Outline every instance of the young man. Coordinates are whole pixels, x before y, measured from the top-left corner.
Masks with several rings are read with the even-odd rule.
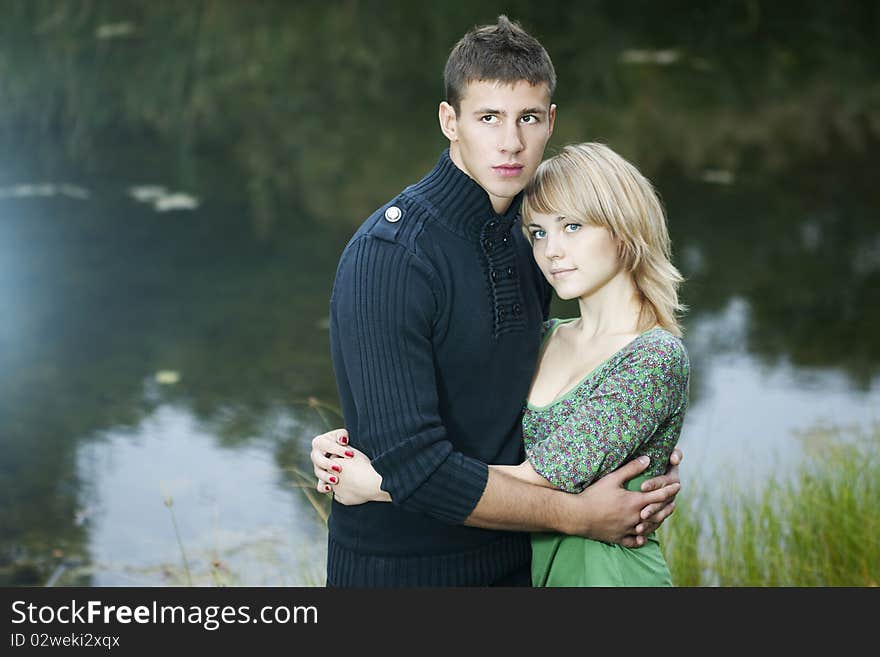
[[[451,144],[432,171],[368,217],[341,255],[330,303],[331,354],[350,443],[368,454],[394,504],[334,505],[329,520],[327,586],[442,586],[529,585],[530,548],[528,531],[554,531],[636,546],[670,514],[678,485],[677,466],[642,493],[624,491],[622,482],[639,474],[646,465],[635,460],[576,495],[535,486],[489,471],[487,464],[518,464],[523,460],[520,415],[536,365],[542,322],[548,315],[552,291],[535,264],[518,222],[521,192],[540,162],[554,124],[556,107],[550,103],[556,77],[550,58],[539,42],[502,15],[497,24],[471,30],[452,50],[444,72],[447,99],[439,109],[440,127]],[[342,472],[345,459],[327,459],[328,454],[345,455],[346,431],[336,431],[314,438],[312,456],[316,471]]]

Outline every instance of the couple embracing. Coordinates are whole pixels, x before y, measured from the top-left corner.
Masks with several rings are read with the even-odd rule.
[[[496,24],[471,29],[452,50],[443,73],[447,98],[439,107],[440,127],[449,143],[433,170],[374,212],[352,237],[340,258],[330,302],[330,350],[346,427],[314,438],[311,455],[319,491],[334,494],[328,532],[327,585],[337,587],[397,586],[669,586],[672,582],[655,531],[674,510],[681,453],[676,447],[688,401],[689,364],[678,321],[680,274],[672,264],[665,215],[655,190],[632,164],[598,142],[570,145],[541,162],[556,119],[554,66],[543,46],[517,24],[501,16]],[[579,317],[551,320],[549,310],[554,290],[561,299],[578,299]]]

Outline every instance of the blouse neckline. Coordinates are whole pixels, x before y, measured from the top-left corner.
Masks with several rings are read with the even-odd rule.
[[[594,367],[582,378],[569,389],[545,405],[539,406],[534,405],[527,398],[525,406],[529,410],[539,412],[547,410],[560,403],[566,400],[574,394],[601,369],[613,359],[628,349],[644,336],[658,330],[666,330],[659,326],[654,326],[638,335],[610,355]],[[558,320],[553,324],[544,337],[540,356],[543,356],[543,351],[552,334],[558,326],[575,321],[577,317],[573,318],[563,319]]]

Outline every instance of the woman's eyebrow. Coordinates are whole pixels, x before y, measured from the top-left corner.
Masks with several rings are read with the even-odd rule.
[[[556,222],[562,221],[566,219],[566,217],[562,215],[555,217]],[[542,225],[532,222],[527,225],[529,226],[534,226],[540,228],[541,226]]]

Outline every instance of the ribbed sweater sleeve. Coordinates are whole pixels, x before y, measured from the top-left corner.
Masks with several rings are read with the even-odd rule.
[[[488,478],[488,465],[454,450],[439,413],[438,394],[431,337],[438,307],[435,291],[439,285],[429,266],[402,245],[366,235],[349,245],[339,265],[331,305],[331,333],[338,348],[336,370],[344,370],[356,412],[356,418],[345,417],[355,445],[369,455],[383,479],[383,487],[397,504],[410,511],[424,512],[449,523],[461,523],[469,516],[482,494]]]

